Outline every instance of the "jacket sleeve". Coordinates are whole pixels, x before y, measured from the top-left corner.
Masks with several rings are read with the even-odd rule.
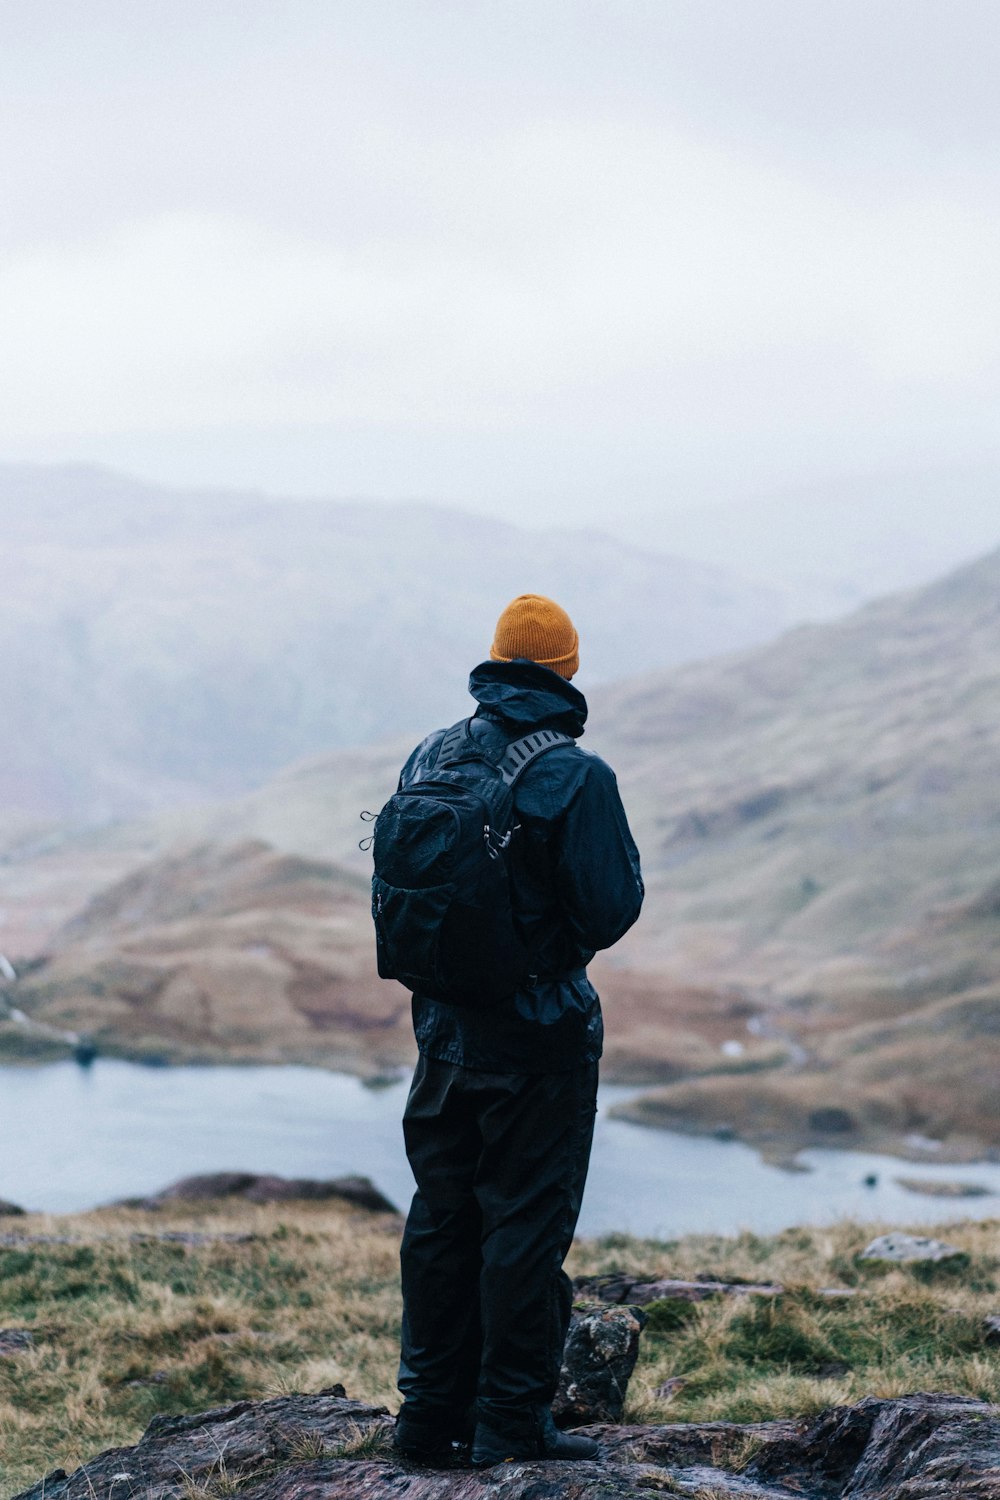
[[[575,790],[561,824],[555,868],[557,890],[563,913],[581,947],[594,952],[611,946],[633,925],[639,915],[644,894],[639,854],[629,828],[612,769],[596,756],[588,759],[586,772]]]

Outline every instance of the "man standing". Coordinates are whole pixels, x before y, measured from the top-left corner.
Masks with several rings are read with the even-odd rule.
[[[610,767],[575,744],[587,716],[586,700],[570,681],[578,667],[578,636],[565,610],[541,595],[521,595],[499,617],[490,657],[471,674],[470,689],[479,706],[468,727],[491,759],[499,761],[509,745],[542,728],[561,736],[525,768],[514,784],[513,833],[506,853],[514,921],[530,970],[513,995],[489,1006],[450,1003],[413,992],[413,1019],[420,1054],[403,1120],[407,1153],[417,1185],[400,1250],[404,1307],[399,1385],[404,1398],[396,1429],[396,1447],[407,1458],[431,1464],[448,1461],[454,1442],[472,1439],[472,1462],[483,1466],[512,1458],[587,1458],[598,1452],[592,1440],[558,1432],[550,1416],[571,1309],[571,1285],[562,1267],[578,1218],[590,1154],[603,1030],[599,1000],[584,967],[598,950],[608,948],[637,920],[643,896],[639,860]],[[440,730],[418,745],[401,772],[400,790],[432,775],[447,731]]]

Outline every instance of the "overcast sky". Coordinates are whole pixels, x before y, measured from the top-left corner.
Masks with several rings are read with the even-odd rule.
[[[621,507],[674,507],[859,472],[992,461],[1000,447],[1000,5],[992,0],[237,0],[0,0],[0,458],[99,459],[161,480],[259,485],[276,491],[439,498],[523,519],[612,521]]]

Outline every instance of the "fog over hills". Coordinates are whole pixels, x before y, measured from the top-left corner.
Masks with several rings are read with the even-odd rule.
[[[723,566],[787,592],[791,611],[797,619],[826,619],[882,594],[924,583],[1000,545],[1000,469],[995,463],[974,467],[847,475],[819,484],[680,510],[650,520],[648,534],[665,550]]]
[[[645,868],[653,884],[669,894],[669,917],[645,925],[644,941],[693,964],[696,951],[681,933],[700,931],[698,963],[719,972],[760,962],[770,974],[795,971],[799,955],[833,954],[877,941],[889,926],[922,920],[932,906],[972,897],[1000,873],[1000,836],[995,779],[1000,741],[1000,551],[926,587],[880,600],[835,623],[797,628],[764,648],[603,689],[595,696],[590,735],[615,763],[642,840]]]
[[[927,585],[879,600],[836,622],[797,627],[762,646],[593,688],[585,743],[614,764],[643,856],[648,896],[641,922],[595,971],[608,1005],[608,1067],[614,1076],[664,1084],[633,1110],[640,1118],[683,1127],[736,1129],[774,1153],[814,1139],[963,1155],[1000,1145],[995,1104],[1000,1081],[1000,823],[995,792],[1000,751],[1000,550]],[[385,742],[305,757],[249,792],[31,851],[11,851],[0,875],[0,902],[27,891],[23,932],[32,928],[31,901],[51,897],[50,917],[63,916],[71,883],[83,901],[113,874],[167,858],[166,877],[152,863],[135,877],[153,891],[173,879],[170,848],[197,846],[198,882],[206,888],[214,850],[238,849],[280,886],[282,854],[336,862],[364,877],[370,859],[358,850],[359,809],[379,807],[412,740],[404,734]],[[110,952],[144,953],[147,971],[173,951],[175,915],[160,903],[130,929],[102,937],[100,896],[83,927],[67,926],[46,945],[54,957],[17,985],[20,1005],[59,1024],[86,1023],[114,1038],[117,1024],[102,1006],[122,1001]],[[359,888],[346,955],[364,966],[366,916]],[[369,1034],[401,1043],[392,1007]],[[324,955],[336,1012],[340,958]],[[184,1043],[198,1034],[196,993]],[[239,941],[270,947],[246,928]],[[215,941],[203,930],[195,946],[199,953]],[[436,721],[425,705],[420,732]]]
[[[773,635],[788,621],[781,594],[723,571],[581,531],[534,531],[429,505],[276,500],[259,495],[159,490],[102,469],[0,466],[0,700],[17,733],[5,735],[0,753],[0,804],[28,815],[91,820],[240,791],[304,754],[419,731],[427,723],[459,716],[469,667],[486,655],[493,620],[512,596],[528,590],[553,594],[571,611],[585,641],[583,683],[716,653]]]

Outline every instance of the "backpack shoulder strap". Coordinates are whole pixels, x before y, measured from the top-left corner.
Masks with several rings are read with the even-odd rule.
[[[574,738],[567,733],[546,729],[540,729],[509,744],[498,764],[499,773],[507,786],[512,787],[523,771],[541,755],[560,745],[571,745],[575,743]]]
[[[469,718],[465,718],[446,730],[439,744],[434,764],[444,766],[451,762],[465,758],[471,737]]]

